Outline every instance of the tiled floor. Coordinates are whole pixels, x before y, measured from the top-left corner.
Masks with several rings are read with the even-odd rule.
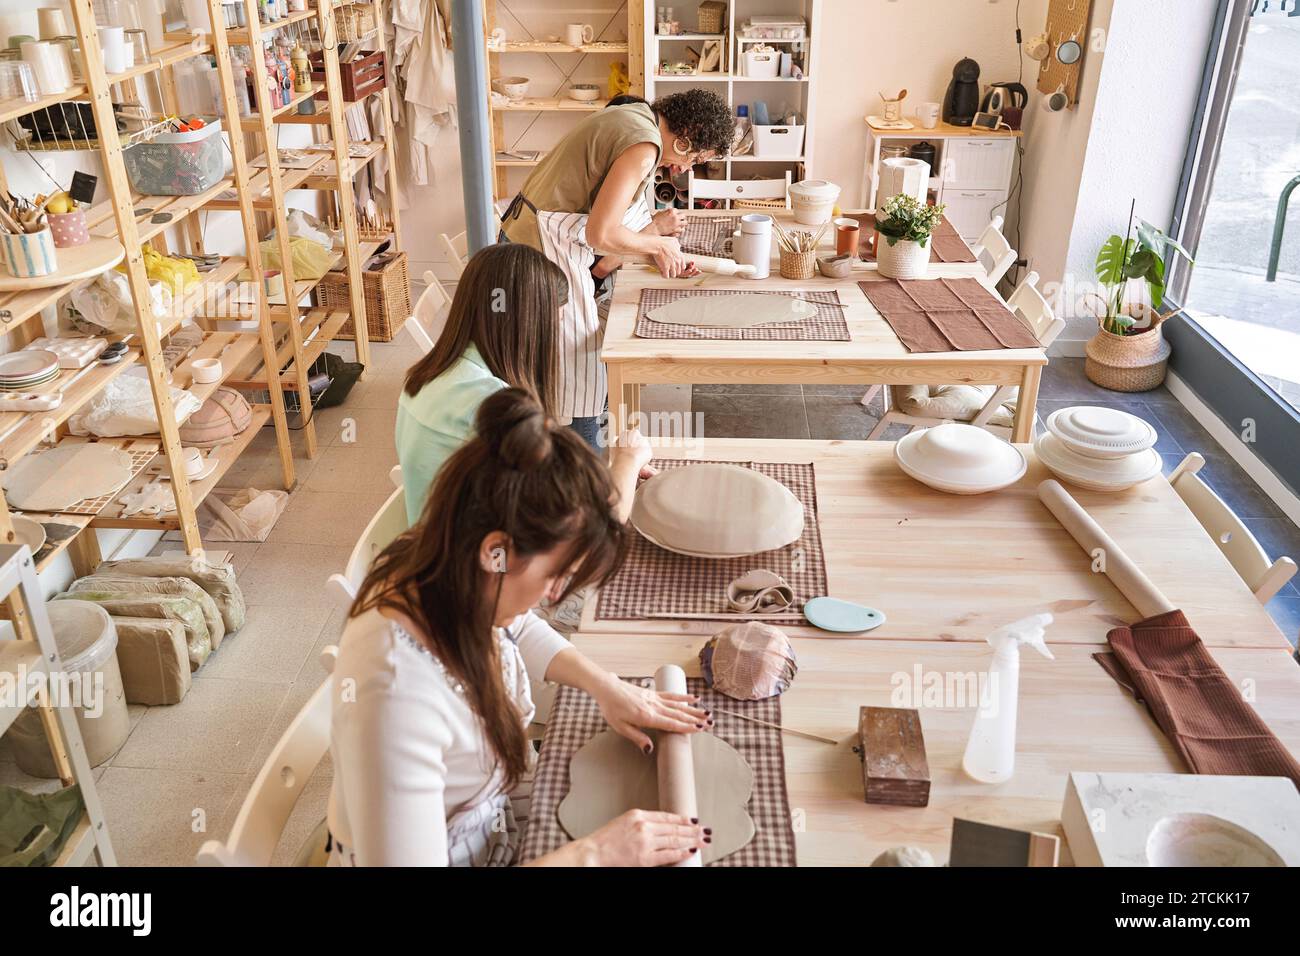
[[[325,674],[318,657],[324,647],[337,641],[343,617],[322,583],[344,564],[353,541],[389,491],[388,471],[396,461],[391,436],[403,371],[417,352],[404,335],[396,343],[374,346],[373,374],[356,387],[346,406],[321,412],[317,419],[320,451],[314,460],[297,459],[299,484],[267,543],[231,546],[249,610],[246,627],[228,638],[194,678],[194,687],[180,706],[132,709],[132,731],[124,747],[96,773],[119,857],[124,864],[188,865],[205,838],[226,835],[243,797],[276,741]],[[1084,378],[1079,360],[1056,359],[1044,377],[1041,411],[1079,402],[1117,405],[1156,425],[1167,470],[1193,449],[1206,455],[1208,480],[1243,516],[1271,554],[1300,555],[1300,533],[1165,390],[1127,398],[1096,388]],[[688,400],[710,436],[864,439],[875,422],[875,414],[859,405],[860,388],[782,386],[753,388],[697,386],[691,399],[680,388],[657,393],[658,400],[684,408]],[[276,860],[284,863],[324,814],[330,771],[327,761],[307,787]],[[270,430],[259,436],[228,479],[231,485],[278,488],[278,462]],[[1300,627],[1300,592],[1291,583],[1268,607],[1292,641]],[[20,773],[6,744],[0,740],[0,783],[50,787]]]

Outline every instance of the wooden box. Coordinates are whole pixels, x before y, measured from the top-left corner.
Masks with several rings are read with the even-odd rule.
[[[861,707],[859,722],[859,752],[863,762],[864,790],[866,803],[922,807],[929,804],[930,776],[918,710],[911,709],[876,707]]]
[[[339,64],[341,88],[344,100],[348,102],[356,102],[368,95],[384,88],[386,84],[385,57],[384,50],[364,52],[349,62]],[[315,51],[309,54],[312,70],[312,80],[324,83],[326,78],[322,51]],[[315,98],[322,101],[329,97],[323,89]]]

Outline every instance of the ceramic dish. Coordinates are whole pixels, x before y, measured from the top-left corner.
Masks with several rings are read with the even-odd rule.
[[[0,382],[13,382],[44,377],[52,371],[57,374],[58,368],[58,356],[52,351],[40,349],[25,349],[0,356]]]
[[[492,81],[492,88],[512,100],[522,99],[526,94],[531,78],[520,76],[498,77]]]
[[[852,269],[854,257],[846,254],[832,257],[821,257],[816,260],[818,270],[822,276],[830,278],[843,278],[848,276]]]
[[[43,525],[34,519],[20,515],[12,515],[11,520],[17,543],[28,545],[33,555],[40,551],[47,539],[47,534]]]
[[[1092,406],[1073,406],[1050,413],[1045,423],[1045,428],[1070,450],[1087,457],[1098,459],[1117,459],[1144,451],[1154,446],[1158,439],[1157,432],[1150,424],[1129,413],[1114,409]]]
[[[934,427],[910,433],[895,444],[895,459],[904,473],[930,487],[949,493],[971,495],[994,491],[1015,483],[1026,473],[1027,461],[1022,452],[1013,445],[998,439],[984,429],[966,424],[945,423]]]
[[[1153,448],[1118,459],[1105,459],[1089,457],[1072,450],[1053,434],[1044,432],[1036,441],[1034,446],[1037,457],[1058,478],[1085,489],[1104,492],[1115,492],[1124,490],[1160,474],[1162,463],[1161,456]]]
[[[567,93],[568,97],[574,100],[584,102],[591,102],[597,100],[600,96],[600,88],[593,84],[574,84],[569,87]]]
[[[651,542],[668,550],[696,557],[721,558],[739,557],[780,548],[799,539],[804,527],[803,504],[782,484],[756,470],[730,464],[704,463],[669,469],[645,481],[637,491],[631,516],[632,525]]]
[[[191,369],[193,381],[200,384],[209,384],[219,382],[222,376],[223,368],[219,359],[211,358],[201,358],[194,360],[191,364]]]

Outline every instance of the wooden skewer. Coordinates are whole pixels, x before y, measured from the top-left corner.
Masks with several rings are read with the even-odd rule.
[[[785,733],[839,746],[839,741],[835,739],[808,732],[797,730],[766,721],[741,714],[717,708],[712,708],[715,712],[760,725]]]
[[[799,609],[787,608],[767,614],[761,614],[757,612],[711,613],[646,612],[643,617],[653,619],[719,620],[759,620],[779,618],[783,616],[803,616]]]

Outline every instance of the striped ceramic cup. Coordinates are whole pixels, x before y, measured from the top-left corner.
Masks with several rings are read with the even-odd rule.
[[[47,275],[57,271],[56,251],[51,230],[46,228],[38,232],[22,234],[0,233],[0,250],[3,254],[3,265],[10,275],[19,278],[27,278]]]

